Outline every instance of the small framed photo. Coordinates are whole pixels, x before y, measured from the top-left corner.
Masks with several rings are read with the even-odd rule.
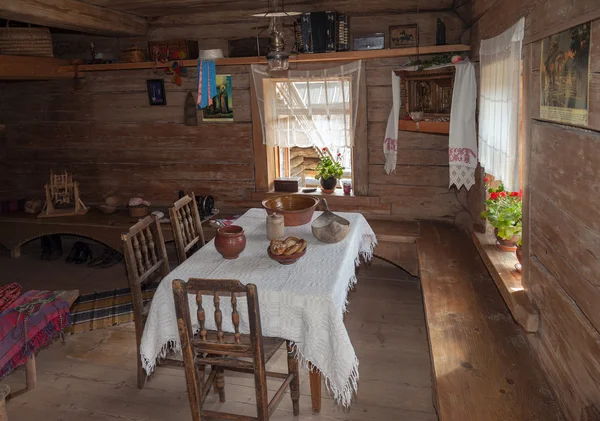
[[[164,86],[164,79],[154,79],[152,80],[147,80],[147,87],[149,102],[150,106],[159,105],[166,105],[166,94]]]
[[[418,24],[412,24],[410,25],[404,25],[390,26],[389,29],[390,36],[389,37],[389,48],[398,48],[417,47],[419,43],[418,38]]]

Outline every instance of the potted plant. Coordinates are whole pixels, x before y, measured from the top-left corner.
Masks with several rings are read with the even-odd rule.
[[[324,193],[333,193],[337,184],[338,180],[342,178],[345,167],[338,161],[341,159],[341,153],[338,153],[335,160],[329,156],[327,148],[323,148],[324,155],[317,165],[315,169],[317,173],[315,178],[320,181],[321,188]]]
[[[522,247],[522,235],[520,235],[518,240],[516,244],[516,255],[520,265],[522,265],[523,254]]]
[[[497,241],[497,247],[503,251],[516,252],[516,245],[520,238],[522,230],[522,192],[506,192],[502,184],[500,184],[497,189],[488,188],[489,198],[486,202],[486,210],[482,213],[482,217],[486,218],[495,229],[495,233]]]

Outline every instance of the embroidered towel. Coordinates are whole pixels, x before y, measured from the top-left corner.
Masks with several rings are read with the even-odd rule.
[[[198,59],[198,83],[197,108],[201,109],[205,108],[213,103],[212,98],[217,94],[216,83],[216,68],[214,60],[202,60]]]
[[[392,71],[392,82],[393,106],[388,118],[384,142],[383,146],[385,159],[384,171],[388,174],[395,172],[397,159],[398,128],[399,114],[401,106],[400,91],[400,77],[396,75],[394,71]]]
[[[477,91],[474,66],[469,60],[460,62],[455,65],[455,76],[450,121],[449,148],[449,188],[454,184],[458,190],[464,186],[468,191],[475,183],[475,170],[478,162],[475,117]]]

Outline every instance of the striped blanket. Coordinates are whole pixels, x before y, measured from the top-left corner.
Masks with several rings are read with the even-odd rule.
[[[5,310],[0,313],[0,378],[6,376],[17,367],[26,363],[30,356],[34,355],[38,350],[45,347],[71,323],[68,303],[57,297],[55,292],[47,291],[32,290],[25,293],[16,300]]]

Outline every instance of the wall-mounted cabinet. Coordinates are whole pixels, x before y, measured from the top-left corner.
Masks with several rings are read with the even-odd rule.
[[[453,66],[438,69],[418,71],[395,71],[400,76],[402,85],[401,90],[401,101],[403,107],[400,117],[399,130],[424,132],[429,133],[449,133],[449,124],[455,71]]]

